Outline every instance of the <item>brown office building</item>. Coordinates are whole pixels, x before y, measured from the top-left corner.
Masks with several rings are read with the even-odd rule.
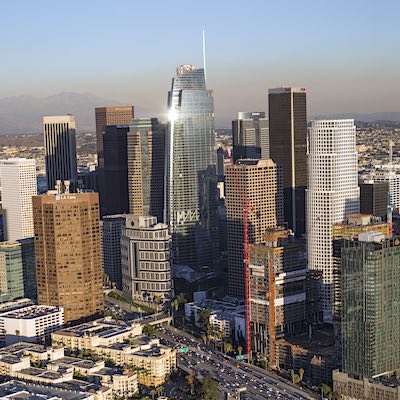
[[[226,166],[226,194],[227,228],[228,268],[228,291],[231,296],[244,297],[244,249],[243,198],[250,201],[252,210],[248,216],[248,236],[250,244],[261,243],[268,228],[272,228],[282,224],[283,218],[283,204],[280,173],[279,167],[271,160],[238,160],[236,164]]]
[[[288,223],[288,227],[297,235],[305,234],[305,191],[307,184],[307,126],[306,103],[306,90],[303,88],[280,88],[276,89],[270,89],[268,98],[269,106],[269,135],[270,157],[275,163],[279,163],[282,168],[282,179],[284,195],[284,220]]]
[[[98,107],[95,109],[96,125],[96,139],[98,159],[98,164],[101,168],[104,164],[103,143],[103,134],[105,131],[105,127],[109,125],[130,125],[134,116],[134,106],[119,106],[117,107]]]
[[[127,137],[128,188],[129,196],[129,209],[131,214],[145,216],[147,215],[156,216],[158,221],[163,221],[164,197],[165,143],[165,126],[159,123],[157,118],[133,119]]]
[[[64,307],[65,322],[76,320],[94,315],[104,310],[104,303],[102,286],[103,278],[101,255],[99,221],[99,202],[97,193],[68,193],[59,189],[52,191],[47,194],[32,197],[33,207],[35,242],[36,270],[38,297],[38,304]]]

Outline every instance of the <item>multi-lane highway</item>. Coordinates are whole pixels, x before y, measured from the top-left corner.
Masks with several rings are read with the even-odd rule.
[[[295,400],[318,399],[316,395],[311,392],[307,392],[280,377],[262,369],[246,363],[238,362],[234,359],[220,352],[210,348],[186,333],[169,326],[165,326],[158,329],[156,333],[165,343],[173,346],[177,344],[188,349],[188,353],[178,353],[177,360],[178,367],[187,372],[194,371],[199,377],[209,375],[214,378],[225,391],[235,395],[238,391],[244,390],[239,398],[252,400],[263,399],[288,399]]]

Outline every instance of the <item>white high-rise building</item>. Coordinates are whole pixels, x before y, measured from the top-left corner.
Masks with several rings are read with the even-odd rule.
[[[121,239],[122,288],[127,297],[137,300],[143,300],[152,302],[167,301],[172,298],[173,285],[170,254],[171,242],[171,236],[169,232],[168,225],[163,223],[157,223],[157,218],[152,216],[139,216],[128,213],[125,217],[125,226],[122,230]]]
[[[350,214],[359,213],[359,198],[358,175],[356,143],[356,128],[352,119],[344,119],[342,120],[318,120],[312,121],[308,134],[308,178],[307,201],[307,227],[308,249],[308,265],[310,269],[315,269],[323,271],[323,309],[325,318],[329,318],[332,314],[334,277],[333,270],[333,233],[332,229],[333,224],[343,221]]]
[[[36,168],[36,163],[34,159],[16,158],[12,158],[7,160],[0,160],[0,173],[2,200],[4,235],[4,240],[18,240],[34,236],[32,206],[32,196],[37,195]]]

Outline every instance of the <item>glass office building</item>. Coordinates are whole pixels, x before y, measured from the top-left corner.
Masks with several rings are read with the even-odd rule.
[[[199,266],[199,246],[207,237],[202,227],[200,205],[204,201],[200,197],[200,181],[210,165],[215,164],[214,138],[214,117],[213,92],[206,89],[204,69],[197,69],[192,65],[181,65],[177,70],[177,75],[173,78],[171,90],[168,96],[169,121],[166,142],[166,175],[165,198],[165,222],[169,223],[173,236],[174,263]]]
[[[360,234],[358,240],[345,240],[341,255],[342,311],[342,370],[351,375],[363,376],[369,378],[399,369],[400,365],[400,239],[386,239],[382,233],[374,232]]]

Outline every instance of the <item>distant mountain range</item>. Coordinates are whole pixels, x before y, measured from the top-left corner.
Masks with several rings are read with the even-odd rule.
[[[42,131],[42,117],[45,115],[60,115],[73,114],[76,118],[77,130],[95,130],[95,117],[94,108],[101,106],[121,105],[120,102],[95,96],[89,93],[82,93],[64,92],[50,96],[41,98],[28,95],[15,96],[0,99],[0,134],[18,134],[37,133]]]
[[[101,106],[121,105],[121,102],[103,98],[87,93],[64,92],[43,98],[27,95],[8,97],[0,99],[0,135],[5,135],[38,133],[42,131],[42,117],[45,115],[60,115],[73,114],[76,118],[77,127],[78,131],[95,129],[95,119],[94,108]],[[358,121],[372,122],[375,121],[387,121],[400,122],[400,111],[398,112],[382,112],[365,114],[359,113],[349,113],[318,115],[317,118],[352,118]],[[149,111],[135,106],[135,114],[139,115],[144,112]]]
[[[314,118],[319,118],[319,119],[323,118],[336,119],[353,119],[357,121],[369,122],[382,121],[396,122],[400,122],[400,111],[396,112],[387,112],[365,113],[347,113],[331,114],[314,116]]]

